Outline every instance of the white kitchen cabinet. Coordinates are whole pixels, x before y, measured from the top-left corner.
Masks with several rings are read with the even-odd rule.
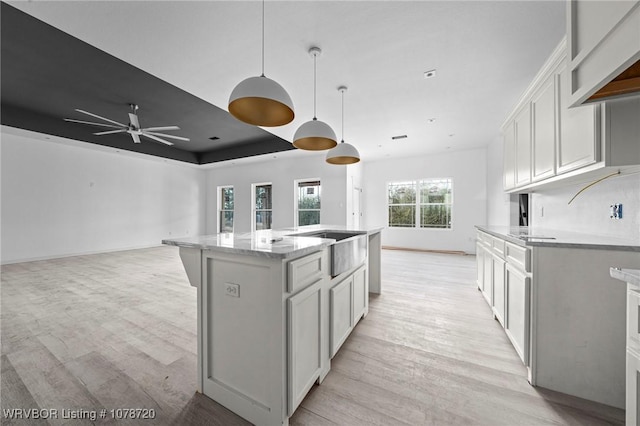
[[[640,384],[639,378],[640,376],[640,355],[632,351],[627,350],[626,357],[626,369],[627,373],[626,378],[626,425],[637,425],[640,418],[639,407],[640,409],[640,393],[638,389]]]
[[[368,300],[367,271],[365,267],[360,267],[353,275],[353,322],[354,326],[368,311]]]
[[[567,69],[566,63],[563,63],[557,72],[558,83],[560,119],[557,162],[557,173],[560,174],[596,163],[599,159],[600,135],[600,105],[586,105],[579,108],[569,108],[570,98],[570,74]]]
[[[506,304],[505,297],[505,262],[498,254],[492,254],[493,278],[493,310],[495,318],[496,318],[504,328],[505,322],[504,320],[505,316],[505,308]]]
[[[333,357],[349,335],[354,325],[353,306],[353,287],[354,277],[352,275],[330,289],[330,356]]]
[[[493,259],[490,248],[483,247],[483,264],[484,262],[483,271],[484,275],[483,282],[483,289],[482,293],[485,298],[490,306],[493,306]]]
[[[525,365],[529,365],[529,318],[530,296],[530,277],[523,271],[514,266],[508,262],[505,267],[506,314],[505,317],[505,330],[515,349],[521,359]]]
[[[482,244],[478,241],[476,244],[476,252],[477,274],[477,281],[478,290],[483,291],[484,289],[484,255],[485,251]]]
[[[531,182],[531,113],[530,104],[526,103],[516,115],[514,119],[515,139],[515,184],[517,188]]]
[[[552,72],[534,94],[531,100],[532,142],[531,175],[532,182],[536,182],[555,175],[556,134],[558,119],[557,115],[558,111],[558,106],[556,86],[556,74]]]
[[[570,91],[569,106],[576,106],[585,102],[598,90],[640,59],[640,0],[615,1],[571,0],[567,2],[567,26],[569,54]]]
[[[515,176],[515,126],[513,121],[509,121],[503,131],[504,151],[504,189],[509,190],[516,187]]]
[[[306,289],[287,299],[288,349],[288,414],[292,415],[320,375],[322,366],[322,288],[323,280],[321,279]]]

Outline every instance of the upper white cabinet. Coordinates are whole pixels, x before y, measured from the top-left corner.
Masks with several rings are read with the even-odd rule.
[[[587,105],[577,108],[568,108],[571,98],[569,76],[564,60],[558,72],[558,88],[560,93],[559,106],[560,114],[559,138],[557,164],[557,172],[562,173],[595,163],[599,160],[600,135],[599,130],[600,105]]]
[[[504,141],[504,189],[509,190],[516,187],[515,178],[515,125],[513,121],[509,121],[503,131]]]
[[[504,142],[504,189],[509,192],[526,192],[570,179],[584,182],[602,177],[606,173],[640,165],[640,96],[609,100],[601,103],[570,107],[571,97],[571,78],[568,62],[566,44],[564,39],[552,54],[523,95],[521,99],[502,127]],[[608,167],[613,170],[603,170]]]
[[[532,133],[532,150],[531,173],[531,180],[535,182],[545,178],[555,175],[555,154],[557,122],[557,110],[558,106],[556,84],[556,74],[554,73],[547,77],[541,86],[534,94],[531,101]]]
[[[520,186],[525,185],[531,182],[531,112],[529,104],[525,104],[514,118],[515,136],[515,182],[516,186]]]
[[[567,4],[567,15],[570,85],[570,106],[576,106],[588,101],[591,96],[616,77],[640,60],[640,0],[613,1],[569,0]]]

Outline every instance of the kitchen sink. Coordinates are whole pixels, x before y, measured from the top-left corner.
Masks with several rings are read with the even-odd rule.
[[[331,260],[330,258],[331,276],[334,277],[364,263],[367,255],[367,243],[366,232],[352,231],[344,231],[324,230],[292,235],[290,236],[324,238],[337,240],[330,246]]]

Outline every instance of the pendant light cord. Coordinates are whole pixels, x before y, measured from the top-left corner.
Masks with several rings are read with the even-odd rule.
[[[316,74],[316,65],[317,53],[314,53],[314,100],[314,113],[313,120],[317,120],[316,113],[316,107],[317,103],[316,94],[316,83],[317,79]]]
[[[261,77],[265,77],[264,71],[265,67],[265,14],[265,0],[263,0],[262,3],[262,72]]]
[[[342,96],[342,134],[341,143],[344,143],[344,90],[341,90]]]

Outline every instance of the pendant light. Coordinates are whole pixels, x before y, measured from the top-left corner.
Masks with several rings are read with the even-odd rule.
[[[342,165],[354,164],[360,161],[360,155],[356,148],[352,145],[344,142],[344,93],[348,88],[344,86],[340,86],[338,89],[342,94],[342,134],[341,143],[336,146],[327,153],[326,162],[331,164]]]
[[[294,117],[294,110],[293,103],[289,95],[283,87],[275,81],[264,76],[264,0],[262,4],[262,74],[258,77],[251,77],[242,81],[235,87],[230,95],[228,109],[231,114],[239,120],[252,125],[268,127],[280,126],[290,123]]]
[[[314,60],[314,115],[312,120],[306,122],[299,127],[294,136],[293,146],[299,149],[314,151],[330,149],[337,145],[337,139],[335,133],[329,125],[321,121],[317,120],[316,113],[316,107],[317,103],[316,94],[316,62],[317,58],[321,53],[321,49],[317,47],[313,47],[308,51]]]

